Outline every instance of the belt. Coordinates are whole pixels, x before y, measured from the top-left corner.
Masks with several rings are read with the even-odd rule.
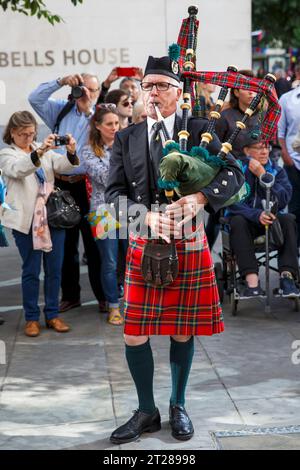
[[[62,181],[72,183],[70,184],[76,183],[80,181],[84,180],[86,175],[82,174],[74,175],[63,175],[55,173],[55,178]]]

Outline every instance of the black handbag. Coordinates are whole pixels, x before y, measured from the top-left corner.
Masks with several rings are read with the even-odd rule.
[[[59,229],[63,229],[72,228],[80,222],[81,218],[80,210],[74,199],[71,195],[69,191],[63,190],[58,189],[60,188],[55,188],[53,192],[50,195],[46,204],[48,225],[53,228]]]
[[[146,283],[156,287],[161,287],[169,285],[173,283],[177,277],[179,268],[178,265],[178,259],[176,247],[174,241],[169,244],[158,243],[151,241],[144,245],[141,263],[141,269],[142,275]]]

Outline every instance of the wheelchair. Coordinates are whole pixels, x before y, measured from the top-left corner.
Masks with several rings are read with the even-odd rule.
[[[240,301],[244,300],[240,294],[241,291],[245,285],[245,281],[240,274],[235,257],[230,244],[230,228],[229,221],[225,216],[220,217],[222,244],[222,251],[219,255],[222,261],[215,263],[215,275],[221,303],[223,303],[225,295],[229,295],[230,309],[233,316],[237,316],[238,305]],[[265,295],[261,297],[265,302],[265,312],[269,314],[271,310],[270,303],[270,271],[279,273],[278,269],[270,264],[273,259],[277,259],[278,248],[270,243],[266,235],[262,235],[254,240],[255,250],[258,267],[265,267]],[[300,308],[300,301],[299,297],[288,299],[294,303],[294,310],[299,312]],[[278,288],[274,288],[273,293],[274,297],[282,297]],[[296,282],[298,286],[299,281],[299,273]]]

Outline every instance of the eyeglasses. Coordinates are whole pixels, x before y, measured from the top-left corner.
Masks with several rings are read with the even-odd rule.
[[[142,82],[141,85],[142,90],[148,92],[152,91],[153,87],[155,86],[158,92],[159,91],[165,91],[169,90],[170,86],[177,88],[179,87],[168,82],[160,82],[156,83],[146,82]]]
[[[101,89],[99,88],[93,89],[91,88],[85,87],[92,93],[96,93]]]
[[[114,110],[115,112],[116,108],[116,105],[113,103],[101,103],[96,106],[96,109],[101,109]]]
[[[120,104],[125,107],[129,107],[128,106],[132,105],[132,102],[128,101],[126,101],[122,103],[122,101]]]
[[[30,133],[17,133],[18,136],[22,138],[31,138],[35,136],[36,132],[32,132]]]
[[[270,145],[261,145],[259,146],[252,146],[248,147],[256,151],[260,152],[264,151],[268,150],[266,151],[271,151],[271,149],[272,149]]]

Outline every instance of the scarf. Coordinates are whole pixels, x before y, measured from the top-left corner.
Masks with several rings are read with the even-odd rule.
[[[39,189],[36,200],[33,218],[32,230],[33,244],[33,249],[48,252],[52,251],[52,244],[50,232],[47,219],[47,213],[46,204],[49,196],[53,190],[53,184],[46,182],[45,174],[43,169],[39,168],[35,173],[39,185]]]

